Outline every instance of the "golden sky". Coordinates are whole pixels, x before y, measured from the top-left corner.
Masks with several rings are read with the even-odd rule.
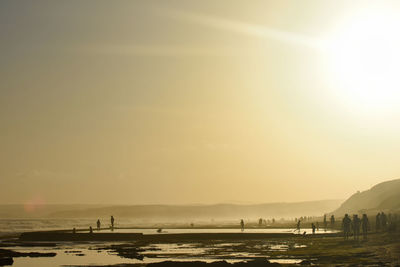
[[[30,201],[49,203],[122,203],[128,204],[159,203],[173,204],[234,202],[249,203],[346,198],[357,190],[364,190],[379,182],[400,177],[399,74],[400,48],[399,26],[400,4],[395,1],[246,1],[225,0],[92,1],[5,1],[0,1],[0,203],[23,203]]]

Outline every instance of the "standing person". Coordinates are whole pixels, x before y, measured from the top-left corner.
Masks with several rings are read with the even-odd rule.
[[[327,220],[326,215],[325,213],[323,222],[324,224],[324,231],[328,230],[327,229]]]
[[[316,228],[316,227],[314,223],[311,224],[312,229],[312,233],[314,236]]]
[[[93,229],[91,225],[89,228],[89,233],[92,234],[93,233]]]
[[[319,230],[319,222],[316,222],[316,226],[318,232]]]
[[[101,227],[101,224],[99,218],[97,221],[97,230],[99,231]]]
[[[241,230],[242,231],[244,231],[244,221],[242,218],[240,222]]]
[[[354,237],[354,240],[359,240],[360,228],[360,218],[359,220],[358,215],[353,215],[353,220],[352,224]]]
[[[376,222],[375,226],[376,228],[376,232],[379,232],[381,227],[381,215],[379,212],[376,216]]]
[[[345,215],[342,221],[342,227],[344,235],[344,239],[347,240],[348,240],[349,234],[350,234],[351,220],[348,215],[349,214],[345,214]]]
[[[382,212],[380,217],[382,231],[386,231],[387,229],[387,217],[385,213],[383,212]]]
[[[331,229],[334,229],[335,219],[334,215],[331,215],[330,219]]]
[[[368,218],[366,214],[363,214],[363,216],[361,220],[361,224],[363,236],[363,240],[367,240],[367,233],[370,227]]]
[[[111,220],[110,218],[111,222],[111,228],[113,231],[114,227],[114,220],[115,222],[113,215],[111,215]]]
[[[301,221],[300,218],[297,222],[296,230],[299,232],[300,235],[300,225]]]

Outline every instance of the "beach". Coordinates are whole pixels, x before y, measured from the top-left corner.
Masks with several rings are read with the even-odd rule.
[[[146,234],[140,234],[137,229],[122,229],[95,231],[91,234],[84,231],[73,234],[70,230],[42,231],[22,234],[2,238],[0,245],[0,259],[13,258],[12,266],[153,266],[195,266],[204,264],[212,266],[227,266],[240,264],[246,266],[288,266],[305,265],[330,266],[334,265],[345,266],[397,266],[399,262],[399,234],[380,233],[370,235],[368,241],[344,241],[340,233],[319,231],[319,234],[299,234],[284,228],[272,229],[262,233],[261,228],[257,231],[234,229],[211,230],[201,229],[196,233],[195,229],[186,229],[186,233],[175,229],[169,233],[167,228],[163,234],[150,233],[150,228]],[[76,239],[70,241],[72,235]],[[103,240],[106,235],[108,240]]]

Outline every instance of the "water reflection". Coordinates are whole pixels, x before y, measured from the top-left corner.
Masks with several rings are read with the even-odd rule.
[[[214,243],[174,243],[170,244],[164,243],[141,245],[136,246],[134,242],[125,244],[109,243],[89,243],[81,244],[65,243],[61,244],[57,247],[10,247],[9,249],[21,252],[54,252],[58,255],[52,258],[14,258],[14,262],[13,266],[20,267],[25,266],[29,267],[38,266],[48,267],[53,266],[70,266],[120,264],[146,263],[159,262],[168,260],[179,261],[201,261],[210,262],[224,260],[230,262],[234,262],[259,258],[267,258],[272,262],[288,264],[300,263],[302,259],[280,258],[269,258],[268,252],[275,251],[284,251],[292,247],[301,246],[297,244],[282,242],[254,241],[250,243],[238,242],[227,243],[223,241]],[[112,247],[117,244],[128,249],[133,248],[144,256],[142,260],[120,257]]]
[[[112,231],[114,233],[142,233],[146,235],[153,234],[180,234],[201,233],[291,233],[296,234],[293,229],[287,228],[270,228],[266,229],[254,228],[246,229],[242,232],[241,229],[231,228],[195,229],[197,228],[183,229],[165,229],[161,231],[163,232],[158,232],[157,228],[117,228]],[[329,230],[325,231],[318,231],[314,234],[319,234],[336,233],[336,230]],[[312,229],[304,228],[306,229],[302,229],[302,232],[306,232],[306,234],[312,234]],[[111,229],[104,229],[99,232],[111,232]],[[90,232],[88,231],[80,231],[83,232]]]

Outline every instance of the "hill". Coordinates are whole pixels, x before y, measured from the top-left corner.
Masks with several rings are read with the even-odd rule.
[[[369,213],[374,213],[378,211],[384,211],[391,212],[400,210],[400,179],[395,179],[397,180],[393,180],[380,183],[374,186],[370,189],[362,192],[358,192],[353,195],[342,204],[338,209],[333,212],[333,214],[341,216],[346,213],[360,213],[364,212]]]
[[[251,205],[221,204],[209,205],[143,205],[121,206],[114,206],[84,209],[77,210],[61,211],[50,213],[51,217],[59,217],[70,218],[75,217],[88,218],[94,218],[113,215],[119,217],[139,219],[171,220],[192,219],[218,219],[257,218],[273,218],[294,217],[320,215],[339,206],[341,202],[340,200],[324,200],[322,201],[296,202],[294,203],[274,203]]]
[[[90,218],[109,217],[111,214],[120,218],[122,217],[136,219],[140,219],[171,220],[191,219],[200,220],[218,219],[257,218],[290,218],[304,216],[317,216],[339,207],[341,200],[323,200],[321,201],[316,201],[285,203],[274,203],[247,205],[231,204],[199,205],[94,205],[37,205],[33,207],[24,205],[0,205],[0,219],[19,218]]]
[[[2,204],[0,207],[0,219],[25,219],[48,218],[53,213],[62,211],[75,210],[86,210],[86,209],[103,207],[106,205],[96,205],[74,204],[34,204],[36,205],[28,204],[25,205],[21,204]]]

